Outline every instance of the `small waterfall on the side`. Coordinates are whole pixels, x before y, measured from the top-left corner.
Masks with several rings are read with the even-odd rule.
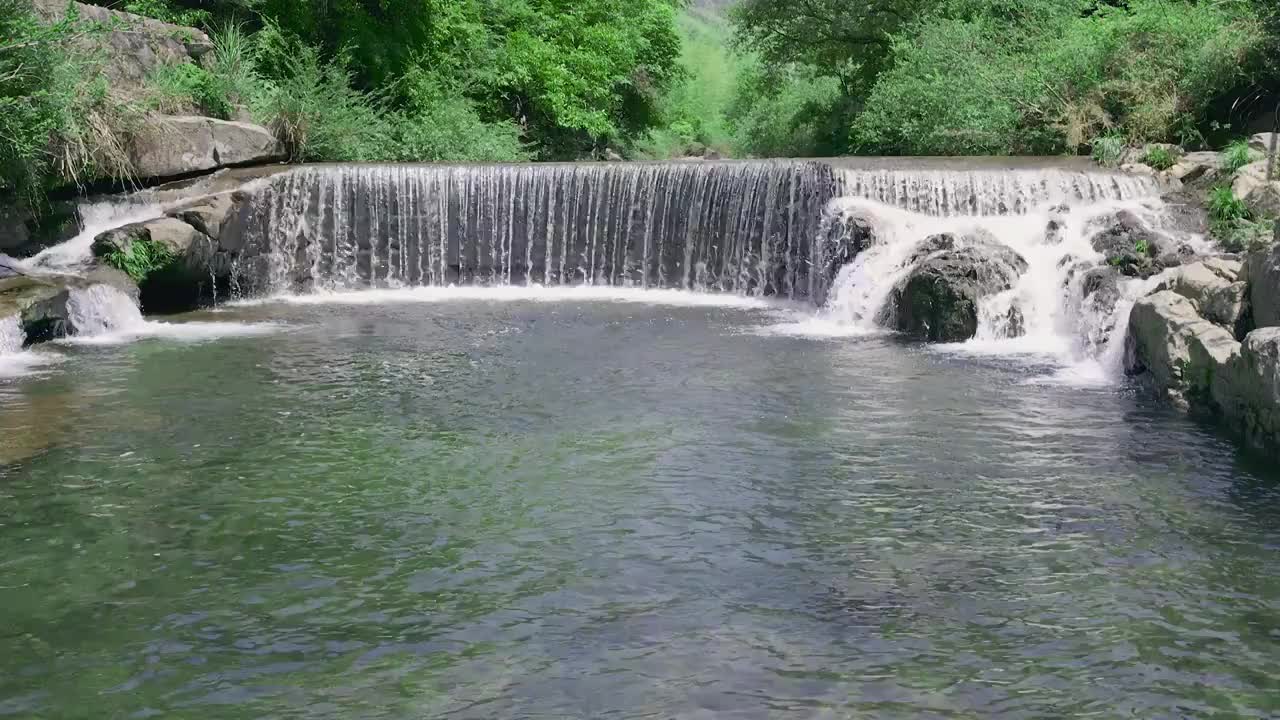
[[[163,214],[165,206],[148,200],[146,195],[140,193],[134,196],[83,202],[78,209],[80,228],[76,235],[67,241],[45,249],[21,263],[19,268],[31,272],[64,272],[77,270],[92,259],[91,249],[95,238],[105,231],[132,223],[153,219]]]
[[[831,202],[825,213],[824,228],[864,225],[872,239],[855,260],[840,270],[821,315],[828,321],[872,332],[883,330],[890,312],[890,296],[916,265],[938,250],[924,241],[947,236],[950,248],[995,243],[1013,250],[1026,261],[1026,269],[1011,289],[983,298],[978,309],[978,334],[963,347],[972,352],[1023,353],[1051,356],[1063,364],[1095,363],[1118,376],[1122,357],[1125,323],[1133,303],[1157,281],[1126,278],[1106,266],[1106,258],[1090,242],[1102,225],[1121,211],[1134,215],[1155,231],[1163,231],[1161,186],[1152,178],[1061,170],[963,171],[844,170],[838,173],[843,195]],[[1205,239],[1165,229],[1172,241],[1193,251],[1206,251]],[[1108,290],[1104,293],[1091,286],[1090,272],[1107,274]]]
[[[830,166],[814,162],[772,161],[765,162],[623,163],[504,166],[328,166],[300,168],[273,178],[255,197],[246,254],[237,270],[251,290],[279,293],[311,290],[470,284],[495,285],[600,285],[716,291],[758,296],[811,297],[812,244],[824,206],[835,193],[836,182]]]
[[[25,343],[25,334],[17,315],[0,317],[0,356],[21,352]]]
[[[126,294],[117,288],[102,283],[85,288],[72,288],[68,301],[68,320],[77,330],[78,335],[91,337],[116,332],[136,330],[147,324],[136,303]]]

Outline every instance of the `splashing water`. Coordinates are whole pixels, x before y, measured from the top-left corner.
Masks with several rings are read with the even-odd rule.
[[[775,331],[826,336],[885,332],[885,307],[893,290],[922,258],[920,244],[925,238],[944,233],[954,234],[956,247],[994,241],[1013,249],[1027,261],[1027,270],[1012,289],[983,299],[978,309],[978,335],[966,343],[941,346],[947,351],[985,355],[1024,355],[1047,361],[1067,371],[1063,376],[1092,380],[1120,377],[1123,356],[1124,324],[1135,301],[1150,290],[1160,278],[1119,280],[1119,299],[1110,305],[1085,294],[1083,272],[1106,261],[1090,242],[1102,219],[1119,211],[1133,212],[1154,229],[1163,225],[1159,185],[1149,178],[1053,170],[1049,171],[969,172],[846,171],[841,178],[845,196],[832,201],[825,212],[829,223],[856,216],[869,221],[876,235],[872,245],[839,271],[825,306],[808,322],[777,327]],[[1197,252],[1207,252],[1209,244],[1198,235],[1176,237]],[[1021,327],[1014,327],[1012,309],[1022,316]]]
[[[81,268],[92,260],[92,246],[95,238],[103,232],[130,224],[154,219],[163,215],[166,210],[181,201],[156,202],[144,193],[131,196],[83,203],[78,208],[80,231],[71,239],[46,249],[19,264],[19,269],[29,272],[73,272]]]
[[[119,289],[107,285],[99,284],[83,289],[72,289],[68,302],[68,318],[71,325],[77,329],[77,334],[87,336],[98,336],[110,333],[134,331],[147,325],[139,308],[130,297]]]
[[[25,341],[25,335],[18,316],[13,315],[0,318],[0,356],[12,354],[22,351]]]

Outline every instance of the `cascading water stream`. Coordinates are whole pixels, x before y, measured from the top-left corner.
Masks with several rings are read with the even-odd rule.
[[[0,357],[21,352],[25,342],[25,334],[17,316],[13,315],[0,318]]]
[[[1123,210],[1138,216],[1152,228],[1161,228],[1163,220],[1159,183],[1150,178],[1059,170],[994,172],[846,170],[837,175],[844,193],[827,207],[823,233],[829,234],[855,219],[871,227],[875,239],[835,279],[830,297],[819,315],[822,321],[856,332],[882,332],[889,296],[922,257],[919,243],[928,237],[950,232],[958,246],[995,242],[1012,249],[1026,261],[1027,268],[1013,288],[983,299],[978,309],[978,335],[958,349],[978,353],[1039,355],[1069,367],[1089,366],[1089,374],[1119,376],[1125,323],[1134,301],[1159,280],[1120,279],[1117,298],[1105,303],[1088,296],[1083,286],[1086,270],[1105,264],[1106,258],[1090,242],[1102,222]],[[1203,237],[1182,235],[1176,239],[1196,252],[1208,249]]]
[[[823,207],[835,193],[836,182],[829,165],[798,161],[661,163],[494,166],[327,166],[301,168],[273,178],[255,197],[247,246],[258,256],[237,268],[247,283],[271,294],[323,289],[452,285],[601,285],[642,288],[672,288],[800,298],[812,296],[811,253]]]

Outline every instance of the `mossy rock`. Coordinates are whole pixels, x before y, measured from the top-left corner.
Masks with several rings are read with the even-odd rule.
[[[1011,289],[1028,266],[1025,260],[1014,251],[1002,245],[981,243],[933,254],[916,266],[894,292],[892,300],[896,304],[895,325],[898,330],[919,339],[934,342],[960,342],[974,337],[978,329],[978,305],[983,298]],[[1010,313],[1010,327],[1016,333],[1021,331],[1021,318]]]
[[[142,304],[149,312],[166,312],[186,310],[196,307],[200,302],[204,286],[209,285],[210,265],[216,254],[215,241],[183,220],[167,217],[110,230],[96,237],[93,246],[93,254],[104,264],[127,274],[140,287]]]

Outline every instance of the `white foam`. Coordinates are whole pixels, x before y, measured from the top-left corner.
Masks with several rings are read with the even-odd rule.
[[[1141,197],[1145,187],[1121,187],[1114,200],[1098,196],[1094,189],[1102,184],[1084,185],[1075,205],[1049,205],[1029,190],[1017,196],[1016,213],[966,216],[951,214],[951,194],[923,194],[919,213],[861,197],[838,198],[826,209],[829,216],[858,215],[874,226],[875,244],[861,252],[834,280],[826,305],[801,321],[789,318],[763,329],[762,333],[823,338],[858,337],[885,331],[883,313],[893,289],[909,274],[922,239],[945,232],[954,235],[958,246],[988,238],[1016,251],[1029,266],[1012,289],[981,301],[977,336],[964,343],[933,346],[939,352],[973,357],[1014,358],[1035,365],[1057,366],[1048,382],[1088,385],[1123,380],[1123,349],[1128,317],[1133,303],[1160,280],[1120,279],[1120,301],[1113,307],[1095,307],[1084,299],[1083,270],[1105,261],[1089,240],[1099,229],[1099,219],[1124,209],[1137,215],[1154,228],[1161,229],[1163,202],[1157,197]],[[889,184],[871,187],[885,195],[909,199],[929,188]],[[1175,236],[1201,254],[1210,250],[1208,242],[1198,235]],[[1020,333],[1015,333],[1009,317],[1014,308],[1021,316]],[[1065,195],[1054,191],[1047,199],[1057,202]],[[1058,226],[1054,238],[1047,233],[1051,221]]]
[[[67,344],[80,345],[118,345],[149,338],[160,338],[186,342],[197,342],[228,337],[262,335],[280,331],[285,326],[275,323],[204,322],[171,323],[145,320],[131,298],[118,289],[107,285],[96,285],[86,289],[76,289],[71,292],[68,304],[69,319],[77,334],[62,341]]]
[[[407,288],[325,292],[302,295],[278,295],[260,299],[236,301],[231,306],[247,306],[276,304],[299,305],[361,305],[468,302],[536,302],[540,303],[593,302],[633,303],[679,307],[706,307],[748,309],[775,309],[791,305],[764,298],[677,290],[646,289],[588,285],[544,287],[540,285],[523,286],[428,286]]]

